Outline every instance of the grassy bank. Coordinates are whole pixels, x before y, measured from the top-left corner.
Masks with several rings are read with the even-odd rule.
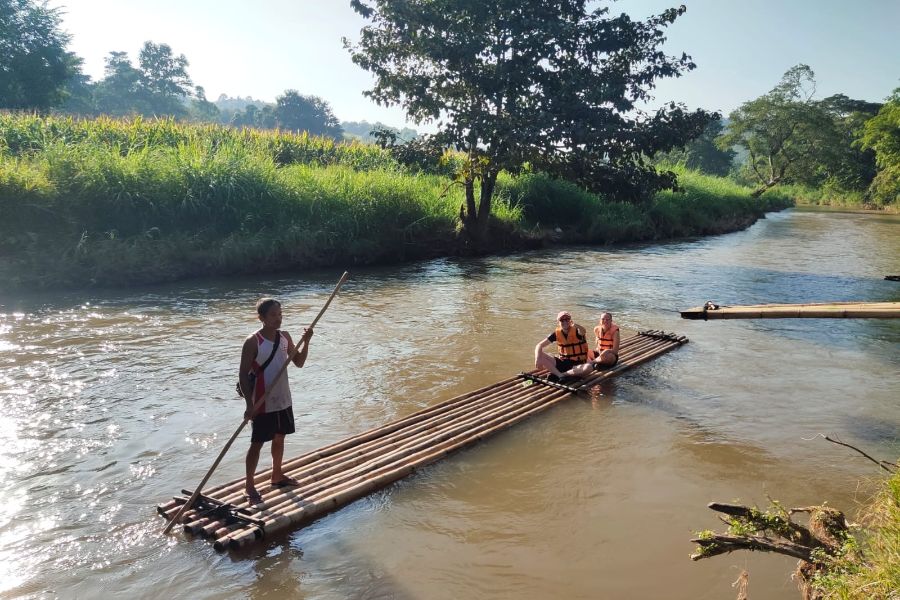
[[[463,191],[443,177],[410,173],[378,147],[275,132],[241,131],[213,126],[182,125],[171,121],[46,119],[28,116],[0,115],[0,270],[8,288],[115,286],[166,281],[195,276],[399,261],[464,252],[457,235],[457,218]],[[542,243],[545,231],[564,229],[566,241],[595,244],[670,238],[730,231],[744,227],[766,213],[792,204],[786,196],[768,193],[761,201],[749,198],[750,190],[720,179],[682,171],[683,193],[661,193],[645,207],[613,201],[540,174],[501,177],[493,210],[493,251]]]
[[[889,600],[900,596],[900,473],[896,473],[883,483],[880,491],[862,516],[864,527],[858,551],[838,559],[829,569],[828,574],[819,578],[815,583],[823,597],[838,600]]]
[[[773,191],[777,190],[779,194],[793,198],[797,205],[804,206],[817,206],[851,210],[852,211],[869,211],[894,214],[900,213],[900,208],[895,204],[889,204],[879,205],[872,202],[864,192],[856,191],[835,190],[828,187],[818,188],[812,188],[805,186],[792,184],[780,186]]]

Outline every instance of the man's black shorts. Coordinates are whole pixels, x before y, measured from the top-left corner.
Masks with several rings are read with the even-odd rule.
[[[561,372],[569,371],[572,367],[582,363],[574,361],[570,359],[565,359],[557,357],[553,357],[555,358],[556,369]]]
[[[291,434],[295,432],[295,426],[292,406],[279,411],[257,415],[252,421],[252,431],[251,442],[267,442],[272,440],[276,434]]]

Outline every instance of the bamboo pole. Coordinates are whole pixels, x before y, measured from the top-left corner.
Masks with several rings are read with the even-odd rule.
[[[719,306],[708,302],[706,306],[692,308],[681,312],[682,318],[697,320],[720,319],[802,318],[900,318],[900,302],[844,302],[838,303],[789,304],[776,304],[733,306]]]
[[[245,417],[218,456],[188,501],[182,505],[178,512],[164,528],[163,534],[167,534],[171,529],[185,510],[189,509],[200,493],[203,487],[211,476],[234,441],[249,421],[250,417]],[[293,349],[285,362],[277,373],[270,388],[266,390],[260,398],[256,400],[252,409],[248,412],[252,415],[261,407],[270,389],[273,389],[284,374],[296,355],[300,345],[298,342]],[[345,281],[349,277],[349,273],[345,271],[339,280],[336,286],[324,305],[307,329],[312,330],[332,301]]]

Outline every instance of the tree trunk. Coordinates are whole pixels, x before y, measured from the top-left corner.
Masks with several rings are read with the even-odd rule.
[[[751,198],[757,198],[761,196],[764,192],[773,187],[777,185],[781,178],[779,177],[768,181],[764,183],[758,188],[751,193]]]
[[[474,194],[474,179],[467,176],[464,182],[465,196],[465,202],[460,209],[460,220],[462,224],[462,231],[468,235],[474,229],[477,217],[476,210],[476,206]]]
[[[497,172],[489,172],[481,179],[479,205],[475,231],[478,242],[481,243],[487,238],[488,228],[490,220],[492,197],[496,182],[497,176]]]
[[[465,180],[466,201],[460,212],[460,218],[462,225],[462,231],[469,241],[475,248],[479,248],[486,241],[489,227],[492,198],[498,174],[497,172],[489,171],[481,177],[478,203],[476,209],[475,192],[475,183],[474,178]]]

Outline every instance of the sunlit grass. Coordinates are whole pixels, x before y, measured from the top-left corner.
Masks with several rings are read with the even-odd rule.
[[[130,284],[169,281],[194,276],[400,261],[460,252],[459,211],[464,199],[462,187],[447,177],[409,172],[377,146],[291,134],[178,123],[172,120],[43,118],[35,116],[0,114],[0,273],[8,288]],[[749,188],[682,170],[680,177],[686,193],[662,193],[645,205],[638,206],[589,193],[570,183],[535,172],[518,176],[500,174],[492,207],[491,248],[515,247],[560,228],[565,242],[598,244],[668,238],[732,230],[744,226],[766,211],[790,205],[789,199],[772,193],[753,201]]]
[[[819,578],[815,582],[826,598],[844,600],[889,600],[897,598],[900,591],[900,472],[883,482],[880,490],[863,516],[865,528],[861,536],[859,557],[842,557],[829,567],[828,574]]]

